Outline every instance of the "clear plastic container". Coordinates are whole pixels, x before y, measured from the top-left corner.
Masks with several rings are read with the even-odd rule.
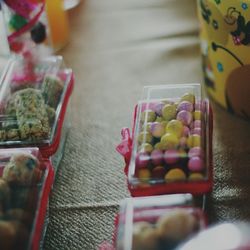
[[[129,130],[122,130],[123,141],[116,149],[125,157],[126,165],[125,169],[128,179],[128,188],[133,196],[140,196],[173,193],[182,193],[203,194],[211,191],[212,187],[212,112],[207,99],[203,98],[200,84],[179,84],[171,85],[149,86],[144,88],[142,97],[135,109],[132,138],[130,138]]]
[[[13,149],[0,149],[0,232],[0,249],[18,249],[22,250],[33,249],[39,249],[39,244],[43,229],[48,200],[54,177],[54,171],[50,161],[42,157],[38,148],[17,148]]]
[[[73,89],[74,81],[72,70],[64,67],[63,60],[61,56],[53,56],[36,61],[33,65],[22,59],[13,59],[9,66],[5,76],[0,84],[0,147],[16,147],[35,146],[39,147],[43,156],[47,158],[55,154],[60,144],[62,129],[69,99]]]
[[[207,222],[205,214],[198,208],[192,207],[192,196],[189,194],[176,194],[174,195],[168,195],[151,197],[129,198],[122,201],[120,205],[120,210],[116,224],[117,229],[114,241],[115,249],[120,250],[147,250],[174,249],[179,244],[188,239],[207,226]]]

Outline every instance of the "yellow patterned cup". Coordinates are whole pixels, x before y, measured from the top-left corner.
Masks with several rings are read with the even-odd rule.
[[[208,94],[215,100],[229,111],[250,120],[250,0],[197,0],[198,12],[200,23],[200,32],[202,59],[202,66],[204,74],[205,83]]]

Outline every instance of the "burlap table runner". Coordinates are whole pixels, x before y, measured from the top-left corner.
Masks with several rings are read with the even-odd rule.
[[[65,152],[59,169],[50,201],[50,222],[45,241],[45,249],[95,249],[104,240],[111,240],[114,216],[118,209],[119,200],[129,196],[123,171],[123,160],[115,150],[115,146],[120,142],[120,129],[124,126],[131,126],[133,108],[140,95],[144,85],[171,83],[202,82],[201,62],[199,54],[198,21],[196,17],[195,0],[89,0],[85,0],[77,8],[70,12],[71,40],[69,44],[61,53],[64,57],[67,65],[73,68],[76,78],[76,83],[72,100],[72,127],[66,143]],[[249,193],[250,185],[250,134],[249,123],[227,113],[218,106],[213,104],[215,117],[214,144],[215,183],[213,192],[208,200],[208,214],[211,223],[224,220],[250,219],[250,197]]]

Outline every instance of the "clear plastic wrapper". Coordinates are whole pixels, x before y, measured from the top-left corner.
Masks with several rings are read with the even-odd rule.
[[[69,99],[73,88],[74,80],[72,70],[64,67],[62,57],[58,56],[54,56],[34,61],[19,59],[12,60],[9,66],[5,76],[0,84],[0,147],[31,146],[38,146],[41,152],[44,157],[49,157],[56,152],[60,143],[62,129]]]
[[[52,186],[54,176],[54,172],[50,161],[43,159],[38,148],[20,148],[18,149],[0,149],[0,249],[18,249],[22,250],[33,249],[39,249],[39,243],[43,228],[46,211],[50,190]]]
[[[169,193],[182,193],[203,194],[211,191],[212,187],[212,113],[208,100],[203,98],[200,84],[179,84],[171,85],[149,86],[144,88],[142,97],[135,109],[134,122],[132,134],[132,138],[130,138],[129,131],[123,131],[123,143],[116,148],[125,157],[126,165],[125,171],[128,177],[128,186],[133,196],[155,195]]]
[[[188,194],[177,194],[171,195],[150,197],[130,198],[123,200],[120,206],[120,210],[117,223],[117,231],[114,242],[115,249],[120,250],[157,250],[163,249],[167,250],[174,249],[181,243],[194,235],[198,232],[206,227],[207,222],[204,213],[199,209],[192,206],[192,197]]]

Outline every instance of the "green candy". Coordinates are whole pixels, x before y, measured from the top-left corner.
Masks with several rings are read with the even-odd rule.
[[[11,17],[11,18],[9,22],[9,26],[13,29],[15,30],[19,30],[24,26],[27,24],[27,20],[23,17],[19,15],[15,14]]]
[[[145,122],[154,122],[156,118],[156,116],[155,112],[149,109],[141,113],[141,121],[143,122],[147,121]]]
[[[141,132],[138,137],[138,141],[140,144],[145,143],[151,143],[151,142],[153,138],[152,134],[148,132]]]
[[[176,116],[177,111],[176,110],[176,105],[172,104],[167,104],[163,107],[162,112],[162,114],[163,118],[167,121],[169,121],[175,118]]]
[[[140,147],[139,149],[141,153],[142,152],[151,153],[153,150],[153,146],[151,144],[147,143],[143,143]]]

